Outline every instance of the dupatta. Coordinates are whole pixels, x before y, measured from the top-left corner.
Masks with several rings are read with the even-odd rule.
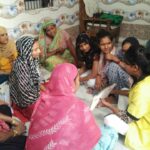
[[[65,63],[57,66],[52,73],[51,77],[47,85],[47,90],[42,93],[35,107],[31,120],[31,125],[29,130],[29,134],[26,145],[26,150],[34,150],[32,149],[41,150],[53,150],[51,149],[58,150],[91,150],[95,146],[98,141],[100,137],[100,130],[96,123],[94,118],[91,112],[84,102],[77,98],[74,93],[75,89],[74,80],[78,72],[76,67],[73,64]]]
[[[56,34],[52,40],[51,41],[51,45],[50,43],[49,47],[47,47],[46,42],[46,38],[45,31],[47,27],[52,25],[56,25],[56,22],[53,20],[49,20],[51,21],[45,21],[42,25],[39,35],[39,41],[40,47],[41,47],[43,51],[43,56],[41,57],[46,58],[47,52],[50,52],[59,48],[60,47],[61,39],[62,39],[61,36],[61,30],[57,28],[57,30]]]
[[[13,61],[15,60],[17,56],[17,52],[15,42],[11,40],[8,39],[8,43],[6,44],[1,44],[1,41],[0,44],[0,65],[1,71],[8,72],[8,71],[10,72],[11,70]],[[0,34],[6,34],[7,32],[5,28],[1,26],[0,27]]]

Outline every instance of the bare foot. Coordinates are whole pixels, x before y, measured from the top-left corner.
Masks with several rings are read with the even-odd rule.
[[[107,100],[107,98],[103,99],[102,98],[97,106],[98,107],[107,107],[111,106],[111,102],[110,104]]]
[[[105,100],[111,104],[117,104],[118,103],[115,97],[116,96],[110,96],[105,99]]]

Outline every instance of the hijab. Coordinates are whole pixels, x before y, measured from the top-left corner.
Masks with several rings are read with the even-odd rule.
[[[17,40],[16,44],[18,52],[18,56],[14,64],[11,75],[10,76],[10,94],[12,101],[21,107],[26,107],[36,101],[39,95],[39,80],[38,63],[38,59],[33,58],[32,55],[32,49],[34,42],[34,38],[27,36],[26,36]]]
[[[60,64],[56,66],[52,73],[51,77],[47,85],[47,90],[41,93],[41,95],[36,105],[31,119],[31,123],[28,137],[26,145],[26,149],[29,150],[35,149],[38,150],[44,149],[46,150],[51,149],[60,150],[91,150],[95,146],[98,141],[100,137],[100,131],[91,112],[87,106],[78,98],[74,95],[75,89],[75,85],[74,81],[78,73],[77,68],[73,64],[65,63],[64,64]]]

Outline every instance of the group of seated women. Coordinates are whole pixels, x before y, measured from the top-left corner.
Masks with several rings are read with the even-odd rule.
[[[149,135],[150,131],[149,113],[150,111],[149,107],[150,103],[150,95],[148,91],[150,87],[150,63],[145,54],[144,55],[145,48],[139,44],[138,40],[134,37],[128,37],[122,42],[122,46],[121,50],[117,50],[113,43],[113,39],[110,33],[106,31],[102,30],[97,33],[97,42],[100,52],[98,60],[96,50],[95,54],[90,39],[86,33],[81,33],[78,37],[76,43],[77,53],[80,60],[84,62],[80,72],[81,79],[80,77],[81,82],[87,81],[87,86],[91,86],[98,89],[98,91],[106,86],[111,84],[116,83],[116,87],[107,98],[100,100],[99,106],[108,108],[116,115],[108,115],[104,122],[108,125],[114,128],[119,132],[125,134],[125,145],[129,148],[136,150],[140,149],[144,150],[148,150],[150,145]],[[128,103],[123,111],[115,107],[110,103],[114,102],[111,96],[114,95],[115,99],[117,94],[129,96]],[[83,70],[86,71],[90,69],[90,71],[86,72],[83,78]],[[126,88],[129,90],[122,90],[122,88]],[[94,54],[89,56],[90,53]],[[90,57],[90,61],[87,61]],[[93,65],[87,65],[89,63]],[[86,67],[90,66],[90,68]]]
[[[34,102],[38,99],[40,91],[40,87],[42,90],[42,86],[40,86],[40,81],[39,58],[40,55],[40,62],[43,67],[50,71],[52,71],[54,67],[58,64],[62,63],[67,62],[73,63],[77,65],[77,59],[75,50],[73,44],[69,35],[67,32],[56,27],[56,24],[54,20],[45,21],[41,27],[38,39],[34,39],[33,37],[26,37],[19,38],[16,42],[16,46],[15,43],[9,40],[6,29],[3,27],[1,27],[0,32],[0,46],[1,51],[0,58],[0,73],[1,79],[0,77],[1,83],[7,80],[9,75],[10,94],[11,100],[13,103],[13,107],[16,111],[13,113],[21,112],[25,118],[30,118],[34,107]],[[13,68],[11,67],[13,63]]]
[[[21,37],[16,42],[16,49],[14,43],[9,42],[8,36],[5,28],[0,27],[0,58],[0,70],[2,82],[6,81],[9,75],[10,96],[12,101],[13,115],[16,115],[20,120],[12,117],[12,113],[9,107],[5,103],[1,102],[0,107],[0,148],[6,149],[17,150],[25,149],[28,150],[46,150],[50,149],[59,150],[112,150],[118,138],[118,134],[111,124],[105,125],[97,125],[94,117],[88,106],[81,100],[74,95],[79,87],[81,82],[98,91],[111,84],[116,83],[116,86],[109,97],[100,101],[99,106],[111,109],[117,116],[126,121],[128,128],[125,135],[125,144],[130,148],[135,149],[148,150],[150,145],[150,141],[148,137],[150,132],[149,114],[150,102],[150,95],[147,93],[150,86],[149,74],[150,75],[149,63],[143,53],[144,49],[135,37],[128,37],[123,41],[121,50],[117,50],[113,42],[113,38],[109,32],[105,30],[100,30],[96,36],[96,40],[91,38],[85,33],[80,33],[76,40],[76,51],[67,32],[56,27],[55,21],[45,21],[41,28],[38,39],[28,36]],[[117,101],[118,96],[121,92],[122,88],[129,88],[129,99],[128,108],[123,111],[113,107],[110,103],[112,99]],[[40,76],[39,63],[48,70],[52,72],[49,81],[43,86],[40,82]],[[25,136],[22,136],[25,131],[25,125],[21,122],[31,121],[27,140],[25,145]],[[81,68],[78,70],[76,66],[80,64]],[[20,119],[18,115],[18,111],[22,116]],[[125,115],[128,121],[121,117]],[[137,139],[132,136],[136,135]],[[1,60],[5,58],[5,62]],[[18,146],[18,143],[23,144]]]
[[[124,59],[124,55],[128,49],[131,45],[135,47],[135,49],[140,46],[138,40],[134,37],[129,37],[125,39],[122,43],[122,47],[121,51],[120,49],[117,50],[113,42],[113,38],[109,32],[104,30],[100,30],[97,34],[97,46],[95,49],[95,44],[89,37],[86,33],[81,33],[77,38],[76,45],[77,55],[80,61],[84,62],[80,70],[79,69],[79,73],[81,76],[80,81],[83,82],[87,81],[87,85],[90,87],[93,87],[99,90],[110,84],[115,83],[117,84],[116,89],[120,89],[126,87],[126,88],[130,88],[131,87],[133,83],[133,79],[130,74],[130,69],[125,63],[123,60]],[[87,70],[91,70],[90,72]]]

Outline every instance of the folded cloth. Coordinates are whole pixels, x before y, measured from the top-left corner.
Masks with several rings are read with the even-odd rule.
[[[98,12],[98,0],[82,0],[84,1],[86,14],[90,17],[93,17],[93,14],[97,12]]]
[[[116,26],[121,24],[123,19],[123,16],[117,15],[106,13],[101,13],[100,15],[100,19],[107,19],[112,21],[112,25]]]

